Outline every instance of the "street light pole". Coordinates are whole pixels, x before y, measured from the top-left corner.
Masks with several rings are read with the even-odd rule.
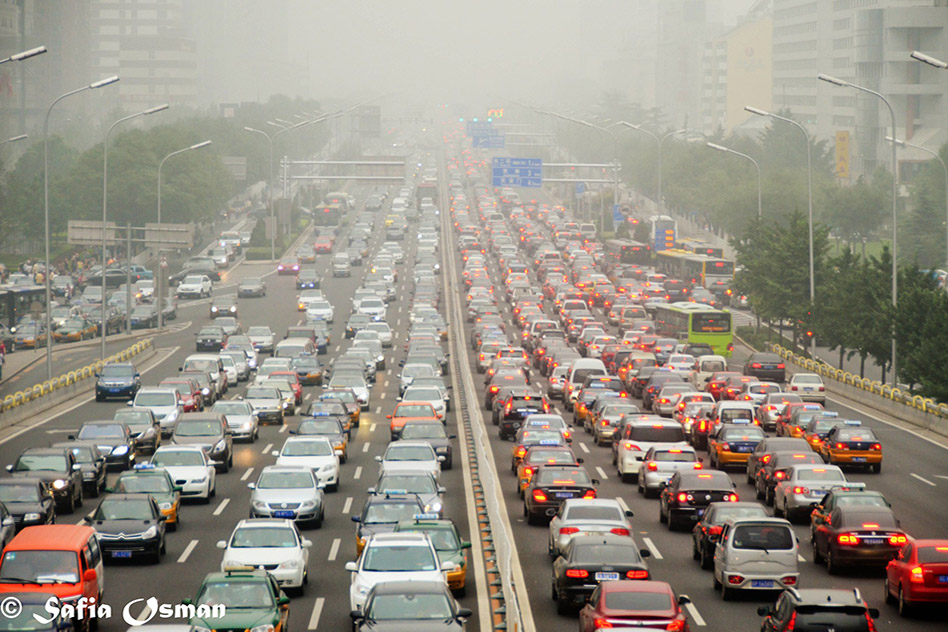
[[[897,145],[893,140],[891,155],[893,176],[892,195],[892,295],[891,300],[894,313],[897,309],[898,301],[898,292],[897,225],[897,200],[898,178]],[[879,92],[824,74],[819,74],[818,79],[840,87],[849,87],[874,96],[878,98],[885,104],[889,111],[891,120],[891,139],[897,138],[896,126],[896,119],[893,107],[886,97]],[[891,369],[893,386],[898,386],[897,363],[897,344],[894,330],[891,341]]]
[[[0,145],[27,139],[29,135],[25,134],[20,135],[9,138],[0,141]]]
[[[109,139],[112,131],[119,124],[130,119],[155,113],[168,109],[170,104],[164,104],[118,119],[108,128],[103,145],[103,199],[102,222],[102,243],[101,247],[102,255],[102,294],[101,327],[100,335],[101,339],[100,359],[104,361],[106,357],[106,338],[107,330],[106,325],[107,321],[106,288],[107,290],[105,267],[107,243],[106,236],[108,187],[108,155]],[[130,258],[126,263],[131,266]],[[131,309],[130,303],[126,309]]]
[[[670,137],[679,134],[687,132],[687,129],[681,129],[672,131],[659,138],[658,135],[646,129],[641,125],[632,124],[626,121],[619,121],[615,125],[621,125],[627,128],[645,133],[652,137],[657,142],[658,146],[657,193],[657,202],[659,214],[661,214],[663,207],[663,191],[662,176],[663,154],[663,143]]]
[[[208,146],[212,144],[212,140],[207,140],[182,149],[171,152],[160,161],[158,171],[158,189],[157,212],[157,223],[161,224],[161,191],[162,181],[161,174],[164,163],[170,158],[176,155]]]
[[[615,205],[619,204],[618,179],[618,139],[617,134],[606,127],[600,126],[584,120],[567,116],[553,112],[549,112],[552,116],[603,132],[611,136],[613,141],[613,191],[614,195],[613,204]],[[603,232],[604,222],[603,214],[600,214],[600,232]]]
[[[768,117],[792,124],[799,128],[805,137],[807,153],[808,199],[808,246],[809,268],[809,289],[811,308],[815,303],[815,285],[813,203],[812,180],[811,145],[810,135],[802,124],[792,119],[785,117],[751,106],[745,106],[745,110],[756,115]],[[813,335],[810,340],[810,357],[815,360],[816,339]]]
[[[759,223],[762,219],[762,205],[761,182],[761,171],[758,162],[750,156],[746,154],[737,151],[711,142],[707,142],[706,145],[710,148],[727,153],[730,153],[745,158],[753,163],[757,171],[758,206],[758,212],[757,214]]]
[[[49,176],[48,153],[48,136],[49,118],[53,108],[57,103],[66,98],[84,91],[104,87],[120,80],[118,76],[112,76],[107,78],[65,93],[56,98],[49,106],[44,121],[44,234],[45,256],[45,308],[46,316],[45,321],[46,333],[46,366],[47,380],[52,378],[52,358],[51,305],[52,301],[51,290],[50,233],[49,208]],[[45,51],[45,47],[40,47],[42,51],[32,53],[37,54]],[[105,275],[104,261],[101,274]],[[101,300],[105,301],[104,295]]]
[[[47,49],[45,45],[41,45],[41,46],[21,52],[0,60],[0,64],[15,61],[21,61],[47,52]]]

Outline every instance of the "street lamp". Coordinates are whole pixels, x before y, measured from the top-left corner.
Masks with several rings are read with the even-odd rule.
[[[892,168],[893,174],[892,197],[892,279],[891,300],[894,312],[897,308],[898,271],[897,250],[897,200],[898,178],[897,144],[892,141]],[[857,85],[841,79],[821,73],[817,77],[818,79],[832,84],[839,87],[848,87],[877,97],[887,106],[891,119],[891,138],[895,139],[897,134],[896,129],[896,117],[891,104],[885,96],[878,92],[862,86]],[[897,386],[898,382],[897,369],[897,342],[893,331],[891,342],[891,362],[893,386]]]
[[[812,180],[811,148],[810,135],[802,124],[790,118],[781,116],[765,110],[751,106],[745,106],[745,110],[755,115],[768,117],[795,125],[801,130],[805,137],[807,153],[808,199],[808,245],[809,267],[809,289],[811,308],[815,303],[815,277],[814,254],[813,209]],[[815,335],[810,340],[810,357],[815,360],[815,350],[816,346]]]
[[[948,62],[943,61],[918,51],[913,51],[910,55],[911,58],[943,70],[948,69]]]
[[[758,221],[761,221],[762,217],[761,190],[761,171],[758,162],[750,156],[746,154],[737,151],[711,142],[707,142],[706,145],[715,150],[733,154],[744,158],[752,162],[757,170],[758,196]]]
[[[0,60],[0,64],[1,64],[13,61],[21,61],[47,52],[47,48],[43,45],[38,47],[21,52]]]
[[[887,136],[886,140],[902,147],[908,147],[916,149],[926,153],[934,157],[941,165],[943,169],[946,183],[946,205],[948,205],[948,166],[939,154],[939,153],[925,147],[907,142],[899,139],[895,139]],[[946,210],[946,217],[948,217],[948,210]],[[946,257],[948,257],[948,250],[946,250]],[[946,264],[946,269],[948,269],[948,264]],[[948,222],[946,222],[946,226],[948,226]],[[948,245],[948,241],[946,241],[946,245]]]
[[[28,134],[23,134],[16,136],[0,141],[0,144],[4,144],[24,140],[28,138]]]
[[[49,209],[49,177],[48,154],[48,135],[49,117],[54,106],[63,99],[87,90],[96,89],[110,85],[120,80],[117,74],[58,96],[49,106],[44,121],[44,224],[45,268],[46,332],[46,364],[47,380],[52,378],[51,291],[50,232]],[[44,50],[35,49],[35,55],[45,51],[45,47],[38,47]],[[105,271],[103,262],[102,275]],[[20,54],[25,55],[31,51]],[[102,300],[106,300],[103,295]]]
[[[663,145],[666,139],[674,135],[684,133],[688,131],[687,129],[680,129],[669,132],[660,138],[654,133],[646,129],[641,125],[634,124],[624,121],[620,121],[614,124],[624,126],[624,127],[645,133],[655,139],[658,144],[658,158],[657,181],[657,203],[660,214],[663,207],[662,167],[662,161]]]
[[[145,116],[165,110],[169,108],[169,104],[164,104],[123,117],[111,124],[107,131],[104,142],[103,183],[102,237],[102,298],[101,321],[101,361],[106,359],[106,315],[107,311],[106,298],[106,291],[107,287],[105,269],[107,242],[106,238],[108,183],[107,175],[108,171],[108,150],[110,134],[117,125],[125,121],[141,116]],[[131,310],[131,303],[126,303],[127,310]],[[126,264],[131,265],[130,258]]]
[[[212,144],[212,140],[208,140],[197,143],[185,148],[171,152],[163,158],[159,164],[158,175],[158,194],[157,217],[157,223],[161,224],[161,186],[162,184],[161,173],[164,163],[170,158],[176,155],[208,146]]]

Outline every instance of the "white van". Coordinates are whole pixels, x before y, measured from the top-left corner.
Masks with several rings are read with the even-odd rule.
[[[706,385],[713,373],[718,372],[727,371],[727,361],[723,356],[717,355],[702,355],[697,358],[696,365],[696,370],[694,376],[694,383],[699,389],[703,389]]]
[[[218,398],[222,397],[227,390],[227,379],[220,356],[218,354],[202,353],[187,356],[180,370],[185,371],[192,370],[205,371],[209,373],[218,393]]]
[[[305,338],[286,338],[275,345],[273,356],[280,358],[294,358],[300,356],[310,356],[315,355],[316,351],[315,347],[311,339]]]
[[[579,390],[587,377],[599,375],[608,375],[605,365],[600,359],[580,358],[573,362],[568,378],[564,396],[564,400],[569,410],[572,410],[572,403],[576,401]]]
[[[777,591],[796,586],[799,578],[798,561],[798,541],[788,520],[776,518],[741,518],[725,521],[721,535],[715,547],[713,562],[713,582],[715,590],[720,591],[723,599],[728,600],[739,590]]]

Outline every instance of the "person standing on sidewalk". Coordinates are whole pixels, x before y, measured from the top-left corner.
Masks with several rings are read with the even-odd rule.
[[[4,342],[0,339],[0,380],[2,380],[2,372],[3,366],[5,362],[6,348]]]

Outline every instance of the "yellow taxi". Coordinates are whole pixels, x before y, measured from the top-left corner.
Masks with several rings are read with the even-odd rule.
[[[822,444],[819,452],[826,463],[842,466],[847,465],[865,467],[875,473],[881,472],[883,456],[881,443],[870,428],[862,426],[861,422],[854,420],[847,420],[832,428],[827,434]]]
[[[74,318],[69,320],[53,332],[52,336],[55,342],[76,342],[94,338],[97,334],[98,328],[96,324],[81,318]]]
[[[551,464],[562,465],[579,465],[583,460],[577,459],[569,447],[561,445],[536,445],[528,448],[517,467],[517,473],[518,495],[522,498],[525,490],[529,484],[539,465]]]
[[[555,446],[567,447],[567,441],[560,429],[552,428],[540,428],[526,427],[520,429],[514,441],[514,445],[511,452],[511,471],[516,473],[518,468],[529,448],[536,445],[548,447]]]
[[[739,419],[732,423],[721,425],[715,434],[709,438],[708,449],[711,468],[722,470],[729,466],[746,466],[749,457],[759,443],[765,436],[763,430],[758,426],[745,419]]]
[[[844,422],[838,417],[838,413],[833,411],[823,411],[818,415],[813,416],[808,422],[804,431],[804,437],[810,446],[812,450],[819,453],[826,435],[837,425]]]

